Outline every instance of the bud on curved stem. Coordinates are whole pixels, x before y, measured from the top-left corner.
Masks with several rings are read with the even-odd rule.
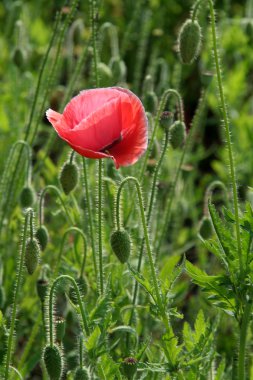
[[[212,182],[208,185],[208,186],[205,192],[204,201],[204,215],[207,216],[209,215],[209,210],[208,205],[209,201],[212,202],[212,198],[213,192],[215,188],[219,188],[224,191],[223,192],[225,197],[225,203],[228,203],[228,193],[227,189],[225,185],[222,181],[217,180]]]
[[[44,214],[43,212],[44,208],[43,205],[45,196],[47,192],[51,191],[59,198],[60,202],[63,207],[67,219],[70,224],[74,224],[73,223],[72,219],[67,209],[59,190],[56,186],[52,185],[47,185],[43,190],[40,196],[39,207],[39,226],[41,227],[43,223],[43,218]]]

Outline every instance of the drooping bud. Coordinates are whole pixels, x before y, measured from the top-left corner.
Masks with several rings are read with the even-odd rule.
[[[180,121],[177,121],[171,126],[170,131],[170,143],[174,150],[175,149],[180,148],[184,143],[185,142],[186,134],[186,128],[184,122]]]
[[[78,287],[81,297],[85,297],[87,294],[88,290],[88,286],[87,281],[85,278],[86,277],[79,277],[76,281],[76,283]],[[73,286],[71,286],[69,290],[69,297],[71,301],[75,304],[79,303],[78,302],[77,296],[75,290]]]
[[[33,274],[37,266],[39,261],[40,251],[40,247],[38,242],[37,239],[33,238],[31,239],[29,239],[26,244],[25,255],[25,265],[29,274]]]
[[[126,377],[128,380],[132,380],[137,371],[137,361],[136,359],[132,357],[127,357],[129,358],[125,358],[123,362],[121,364],[121,368],[123,373]]]
[[[27,56],[26,51],[22,48],[18,46],[17,45],[13,51],[12,56],[12,60],[15,65],[21,70],[22,70],[25,68],[27,60]]]
[[[187,64],[191,64],[198,56],[200,51],[201,45],[201,29],[198,21],[189,19],[185,21],[180,30],[178,39],[179,49],[179,56],[182,63]]]
[[[84,368],[78,368],[75,373],[74,380],[89,380],[89,375],[87,369],[83,367]]]
[[[126,77],[126,72],[127,70],[124,61],[117,57],[116,59],[115,57],[111,59],[109,63],[109,66],[111,69],[113,80],[114,83],[121,83],[125,81]]]
[[[35,201],[35,194],[33,189],[29,186],[22,188],[22,190],[20,196],[20,203],[22,208],[27,208],[32,207]]]
[[[40,225],[42,226],[38,228],[35,235],[40,245],[42,251],[44,251],[47,245],[49,240],[49,236],[47,228],[44,225]]]
[[[125,263],[127,262],[130,255],[131,247],[131,243],[129,235],[125,230],[117,230],[112,233],[110,241],[112,249],[115,254],[121,263]]]
[[[58,380],[61,378],[62,372],[62,357],[59,349],[58,346],[54,345],[52,346],[46,346],[45,350],[44,351],[44,356],[43,354],[45,364],[50,380]]]
[[[47,295],[48,294],[49,284],[47,280],[45,279],[39,279],[37,282],[37,293],[42,303],[44,303]]]
[[[60,175],[60,182],[64,192],[67,195],[75,188],[78,182],[79,173],[78,172],[78,168],[76,164],[74,163],[66,162],[63,166]]]
[[[146,111],[152,113],[156,112],[158,104],[158,101],[157,96],[154,91],[150,91],[145,94],[143,102],[144,102],[144,106]]]
[[[112,85],[112,72],[110,68],[110,67],[105,64],[101,62],[99,62],[98,67],[98,72],[100,79],[100,83],[101,87],[107,87]]]
[[[207,239],[211,238],[211,237],[213,234],[213,229],[211,219],[207,216],[203,216],[203,217],[200,222],[199,229],[199,234],[200,234],[202,238]]]
[[[161,127],[165,130],[169,130],[169,129],[171,126],[173,122],[174,116],[174,114],[173,113],[168,111],[164,111],[161,116],[160,121],[160,123]]]
[[[56,341],[58,342],[62,342],[63,339],[65,334],[65,328],[66,326],[65,319],[61,317],[56,317],[55,319],[55,323],[56,329],[55,327],[56,333]]]

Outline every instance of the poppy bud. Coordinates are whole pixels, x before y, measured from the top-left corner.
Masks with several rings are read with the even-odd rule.
[[[166,111],[164,111],[161,116],[160,120],[160,124],[161,126],[164,130],[168,130],[171,126],[173,122],[173,116],[174,116],[172,112]]]
[[[75,188],[78,182],[79,173],[78,172],[78,168],[76,164],[74,163],[66,162],[63,166],[60,175],[60,182],[64,192],[67,195]]]
[[[209,217],[205,216],[204,215],[200,222],[199,229],[199,233],[203,239],[209,239],[213,234],[213,230],[212,223]]]
[[[25,257],[25,263],[27,270],[29,274],[33,274],[38,264],[40,252],[40,247],[37,239],[32,238],[34,239],[29,239],[26,244]]]
[[[84,368],[78,368],[75,373],[74,380],[89,380],[89,375],[87,369],[83,367]]]
[[[199,24],[196,20],[194,21],[188,18],[182,26],[179,35],[179,41],[178,39],[179,47],[179,56],[182,63],[187,64],[191,64],[198,56],[200,51],[201,45],[201,29]]]
[[[111,69],[113,80],[115,83],[119,83],[124,82],[124,81],[126,77],[126,66],[123,60],[122,60],[118,58],[112,58],[109,64],[109,66]]]
[[[0,285],[0,309],[2,309],[5,303],[5,299],[6,299],[5,295],[5,291],[2,285]]]
[[[38,228],[35,235],[40,245],[42,251],[44,251],[48,243],[49,237],[48,231],[47,229],[43,224],[42,226]]]
[[[129,358],[125,358],[123,362],[121,364],[121,368],[123,373],[126,377],[127,379],[132,380],[134,376],[137,371],[137,361],[136,359],[132,357],[127,357]]]
[[[42,303],[44,303],[47,295],[48,293],[49,284],[47,280],[45,279],[39,279],[37,282],[37,293]]]
[[[22,208],[27,208],[32,207],[35,201],[35,195],[33,190],[31,187],[27,186],[26,188],[25,186],[21,192],[20,197],[20,203]]]
[[[129,235],[125,230],[117,230],[112,233],[110,241],[112,249],[115,254],[121,263],[125,263],[127,262],[130,255],[131,247],[131,243]]]
[[[145,110],[148,112],[152,113],[156,112],[156,111],[158,104],[158,100],[156,94],[152,91],[148,92],[147,92],[144,97],[144,102]]]
[[[110,68],[105,64],[101,62],[98,65],[98,72],[100,79],[100,83],[102,87],[107,87],[111,85],[112,85],[112,72]]]
[[[44,360],[45,364],[50,380],[58,380],[61,378],[62,372],[62,359],[60,351],[58,347],[59,346],[54,345],[52,346],[46,346],[45,350],[44,351]]]
[[[12,60],[15,65],[20,69],[23,70],[25,67],[27,59],[27,55],[23,48],[20,48],[18,45],[14,50],[12,54]]]
[[[177,121],[171,126],[170,131],[170,143],[174,150],[175,149],[180,148],[184,143],[186,135],[186,128],[184,122],[180,121]]]
[[[61,317],[57,317],[55,320],[56,329],[56,341],[58,342],[62,342],[63,339],[65,334],[65,328],[66,326],[65,319]]]
[[[87,280],[83,277],[81,277],[76,280],[76,285],[77,283],[80,293],[80,295],[84,297],[87,293],[88,291],[88,287]],[[75,304],[79,303],[78,302],[78,301],[75,290],[73,286],[71,286],[69,290],[69,297],[71,301]]]

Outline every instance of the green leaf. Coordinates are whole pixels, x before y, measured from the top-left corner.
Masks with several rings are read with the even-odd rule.
[[[131,267],[129,263],[128,264],[128,269],[129,269],[133,276],[136,280],[146,291],[152,298],[156,303],[155,296],[153,290],[153,288],[151,284],[145,277],[132,267]]]
[[[85,345],[88,351],[94,350],[98,344],[98,343],[101,333],[100,329],[97,325],[91,334],[87,339]]]
[[[198,314],[194,325],[195,333],[195,342],[198,343],[202,335],[204,335],[206,330],[206,324],[204,314],[202,310],[200,310]]]

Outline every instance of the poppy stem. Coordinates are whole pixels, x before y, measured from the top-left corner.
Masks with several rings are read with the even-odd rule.
[[[21,256],[19,262],[19,268],[18,268],[14,291],[14,299],[11,318],[11,322],[9,332],[7,350],[5,369],[5,380],[8,380],[9,376],[10,363],[11,359],[12,348],[16,317],[18,296],[21,284],[22,275],[24,263],[25,251],[27,239],[27,234],[29,222],[33,217],[33,210],[29,209],[26,214],[25,216],[25,220],[22,239],[21,254]]]
[[[103,294],[104,292],[103,270],[103,257],[102,236],[102,217],[103,197],[103,162],[101,158],[98,162],[99,167],[98,170],[98,241],[99,261],[99,273],[100,289],[100,293]]]

